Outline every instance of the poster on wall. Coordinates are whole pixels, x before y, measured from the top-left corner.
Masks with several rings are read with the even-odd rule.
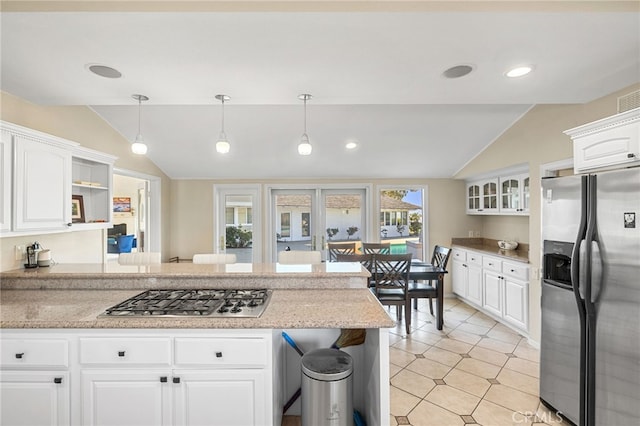
[[[113,200],[113,212],[122,213],[129,213],[132,211],[131,208],[131,198],[129,197],[114,197]]]

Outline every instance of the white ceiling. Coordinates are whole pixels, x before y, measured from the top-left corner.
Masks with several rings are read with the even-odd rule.
[[[390,178],[451,177],[537,103],[585,103],[640,81],[640,12],[636,11],[592,11],[584,7],[532,8],[525,12],[513,7],[466,10],[463,6],[439,11],[321,12],[269,11],[235,12],[2,12],[2,90],[42,105],[89,105],[129,141],[137,134],[137,103],[130,95],[141,92],[151,98],[142,106],[142,132],[149,147],[148,157],[172,178],[276,178],[299,177]],[[303,130],[303,103],[296,97],[303,92],[313,94],[307,109],[307,128],[314,150],[310,157],[300,157],[295,149]],[[232,98],[225,106],[225,130],[232,144],[231,152],[223,157],[213,149],[221,126],[221,107],[214,95],[222,93]],[[120,79],[104,79],[85,70],[86,64],[106,64],[123,72]],[[535,71],[527,77],[508,79],[502,74],[512,65],[532,63]],[[443,78],[443,70],[458,64],[472,64],[474,72],[455,80]],[[361,144],[354,152],[345,151],[344,142],[353,138]]]

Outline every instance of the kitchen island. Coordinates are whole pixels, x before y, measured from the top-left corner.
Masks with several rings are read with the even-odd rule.
[[[354,359],[354,407],[366,417],[369,424],[387,424],[389,416],[388,329],[396,324],[366,287],[367,272],[357,265],[283,265],[253,265],[242,272],[223,271],[231,265],[161,264],[147,267],[118,267],[114,265],[60,265],[47,269],[10,271],[1,274],[0,326],[2,330],[2,390],[8,399],[26,400],[25,382],[35,394],[49,395],[33,413],[40,409],[56,422],[87,425],[116,420],[114,412],[154,424],[190,424],[187,420],[209,424],[281,424],[283,405],[300,385],[300,356],[286,344],[280,335],[284,329],[306,351],[331,345],[344,329],[366,329],[364,344],[344,348]],[[272,297],[264,313],[258,318],[159,317],[98,317],[107,308],[149,288],[236,288],[272,288]],[[299,403],[291,407],[287,414],[299,414]],[[12,411],[3,409],[3,424]],[[53,410],[52,399],[58,404]]]

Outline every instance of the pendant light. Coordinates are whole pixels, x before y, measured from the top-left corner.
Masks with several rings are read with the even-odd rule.
[[[149,99],[147,96],[139,94],[133,94],[132,97],[138,101],[139,106],[138,111],[138,133],[133,144],[131,145],[131,149],[134,154],[143,155],[147,153],[147,146],[144,142],[141,132],[141,102]]]
[[[297,97],[304,101],[304,132],[301,138],[300,142],[298,146],[298,153],[305,156],[310,155],[312,151],[312,146],[310,143],[309,138],[307,134],[307,122],[306,105],[308,100],[313,96],[309,94],[302,94]]]
[[[229,96],[221,94],[215,96],[215,98],[221,101],[222,105],[222,109],[221,130],[218,140],[216,144],[216,150],[218,153],[225,154],[230,151],[230,143],[228,142],[226,134],[224,130],[224,105],[225,101],[231,100]]]

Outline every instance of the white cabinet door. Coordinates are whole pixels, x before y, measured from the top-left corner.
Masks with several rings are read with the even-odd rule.
[[[223,426],[240,426],[269,424],[271,420],[267,418],[266,404],[272,401],[265,401],[265,371],[261,369],[241,369],[236,370],[200,371],[188,371],[174,370],[174,376],[180,378],[180,385],[175,388],[174,399],[176,426],[196,426],[200,425]]]
[[[468,293],[466,291],[467,287],[467,267],[465,263],[461,261],[454,259],[453,264],[452,289],[453,293],[454,293],[461,297],[466,298]]]
[[[502,300],[501,296],[502,278],[497,273],[485,270],[484,275],[484,299],[483,306],[486,310],[499,317],[502,317]]]
[[[14,175],[15,179],[15,192],[14,209],[15,231],[21,231],[56,229],[65,229],[71,221],[71,155],[70,151],[61,147],[30,139],[20,136],[16,136],[14,142],[15,155],[16,159]]]
[[[480,266],[469,263],[467,267],[467,296],[468,300],[478,306],[482,306],[482,269]]]
[[[0,378],[0,424],[15,426],[70,425],[70,420],[69,377],[67,372],[28,371],[2,371]]]
[[[12,224],[11,218],[12,182],[12,135],[3,129],[0,134],[0,188],[2,188],[2,195],[0,199],[0,231],[10,231]]]
[[[528,174],[521,174],[519,175],[515,175],[503,177],[500,177],[500,214],[528,214],[530,189],[529,178]]]
[[[518,327],[526,330],[528,325],[527,322],[528,317],[527,313],[528,309],[528,290],[526,282],[517,280],[506,276],[503,280],[504,282],[504,313],[503,317],[505,320]]]
[[[82,419],[82,426],[128,426],[132,425],[143,426],[163,426],[172,424],[171,395],[174,384],[169,370],[115,370],[86,370],[81,373]]]

